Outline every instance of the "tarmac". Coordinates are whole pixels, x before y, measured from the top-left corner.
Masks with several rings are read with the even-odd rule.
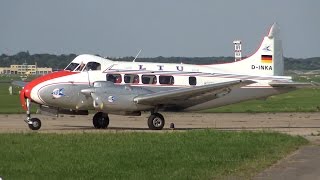
[[[286,133],[293,135],[301,135],[306,137],[320,135],[320,113],[162,113],[166,121],[166,123],[163,131],[170,130],[170,123],[174,123],[176,131],[182,130],[203,129],[211,128],[210,129],[237,131],[246,130],[250,130],[257,131],[261,130],[268,131],[274,131]],[[38,117],[42,122],[42,128],[37,132],[54,132],[61,133],[95,131],[92,124],[92,115],[86,116],[79,116],[63,115],[59,117],[46,116],[37,114],[32,114],[32,117]],[[150,113],[143,113],[142,116],[127,116],[109,115],[110,123],[108,129],[100,130],[99,131],[107,132],[120,131],[135,131],[158,132],[149,130],[147,124],[147,119]],[[26,114],[2,114],[0,117],[0,133],[5,132],[31,132],[27,125],[23,120],[26,118]]]
[[[98,130],[93,128],[92,123],[92,115],[86,116],[74,116],[66,115],[58,117],[53,117],[35,114],[31,116],[41,119],[42,123],[42,128],[36,132],[43,133],[73,133],[96,132],[108,133],[121,132],[151,132],[186,131],[196,129],[213,129],[227,131],[243,131],[247,130],[254,131],[273,131],[295,135],[300,135],[311,141],[311,145],[301,147],[300,149],[266,170],[257,175],[254,179],[320,179],[320,113],[162,113],[166,119],[166,123],[164,130],[158,131],[149,130],[147,124],[148,112],[137,117],[125,116],[109,115],[110,123],[108,128]],[[13,114],[11,115],[0,115],[0,133],[31,132],[24,121],[26,115],[22,114]],[[174,123],[175,129],[173,130],[169,128],[171,123]]]

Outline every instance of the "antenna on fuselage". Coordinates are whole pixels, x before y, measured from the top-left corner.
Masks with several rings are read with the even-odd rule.
[[[138,53],[135,57],[133,61],[134,63],[135,61],[141,52],[142,50],[141,48]]]

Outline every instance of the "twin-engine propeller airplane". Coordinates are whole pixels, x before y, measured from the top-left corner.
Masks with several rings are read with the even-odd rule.
[[[283,76],[284,66],[281,41],[279,37],[279,28],[274,24],[260,46],[256,53],[245,59],[233,63],[204,65],[136,62],[118,62],[91,55],[78,55],[63,71],[55,72],[39,77],[26,84],[15,82],[13,84],[25,86],[20,93],[21,106],[27,111],[27,117],[25,121],[31,130],[39,130],[42,122],[37,118],[31,118],[30,111],[31,102],[38,104],[42,113],[61,114],[88,115],[89,109],[98,111],[93,117],[93,126],[98,129],[108,127],[109,121],[108,114],[113,114],[133,116],[140,116],[142,111],[151,111],[147,122],[149,129],[160,130],[165,126],[165,119],[158,111],[192,111],[222,106],[247,100],[267,97],[276,94],[283,93],[293,90],[297,87],[310,84],[292,82],[291,77]]]

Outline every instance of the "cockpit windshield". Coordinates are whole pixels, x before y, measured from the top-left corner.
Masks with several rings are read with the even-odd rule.
[[[65,69],[65,70],[74,71],[75,69],[76,68],[80,65],[77,63],[70,63]]]
[[[88,62],[86,67],[84,71],[90,71],[101,70],[101,64],[96,62]]]
[[[79,64],[80,63],[75,63],[73,62],[69,64],[65,69],[65,70],[74,71],[94,71],[101,70],[101,64],[97,62],[89,62],[86,64],[82,62]]]

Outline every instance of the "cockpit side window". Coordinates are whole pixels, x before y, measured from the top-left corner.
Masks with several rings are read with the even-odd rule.
[[[77,68],[75,71],[82,71],[84,69],[85,65],[82,61],[81,63]]]
[[[86,71],[90,71],[91,70],[92,71],[101,70],[101,64],[96,62],[88,62],[85,69]]]
[[[77,68],[79,64],[77,63],[70,63],[65,69],[65,70],[74,71],[75,69],[76,68]]]

